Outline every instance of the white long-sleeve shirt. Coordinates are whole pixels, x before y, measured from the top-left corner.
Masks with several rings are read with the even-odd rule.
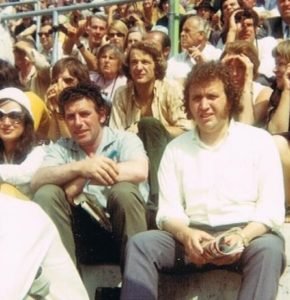
[[[28,196],[31,196],[30,182],[33,176],[36,171],[41,165],[45,155],[45,148],[42,146],[37,146],[28,154],[26,158],[22,163],[18,164],[0,164],[0,182],[4,182],[13,185],[23,193]]]
[[[188,132],[174,139],[166,148],[159,168],[158,177],[160,186],[159,209],[157,216],[157,224],[162,229],[162,222],[171,218],[179,219],[187,225],[194,223],[215,226],[255,221],[264,224],[273,229],[278,229],[283,222],[285,213],[283,179],[281,164],[278,152],[271,137],[266,131],[240,123],[231,121],[227,136],[217,146],[209,147],[201,142],[196,130]]]

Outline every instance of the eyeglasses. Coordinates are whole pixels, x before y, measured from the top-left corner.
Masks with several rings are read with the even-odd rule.
[[[7,112],[3,111],[5,110],[0,109],[0,123],[5,121],[5,118],[8,118],[13,125],[15,124],[19,124],[23,122],[24,120],[24,113],[22,111],[16,110],[11,110]]]
[[[108,33],[108,37],[111,38],[115,37],[115,36],[120,38],[126,36],[122,33],[118,32],[114,33]]]
[[[53,30],[49,30],[48,32],[40,32],[39,31],[38,36],[41,37],[44,35],[45,37],[49,37],[53,32]]]

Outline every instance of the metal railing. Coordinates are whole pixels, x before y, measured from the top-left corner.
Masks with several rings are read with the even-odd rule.
[[[59,22],[58,18],[59,14],[77,10],[85,10],[94,8],[103,7],[114,5],[118,5],[122,4],[139,2],[143,0],[99,0],[98,2],[81,4],[76,4],[67,6],[57,7],[45,9],[40,9],[33,11],[21,12],[14,14],[5,14],[0,16],[0,20],[5,23],[6,21],[16,19],[27,17],[37,17],[47,15],[52,15],[53,21],[53,26],[58,26]],[[169,35],[171,39],[172,47],[172,54],[178,53],[179,33],[178,29],[179,27],[179,1],[174,0],[170,0],[170,11],[168,15],[169,17]],[[52,63],[56,62],[58,58],[57,56],[58,42],[58,32],[54,32],[54,40],[52,58]],[[22,4],[27,3],[32,3],[36,2],[32,0],[30,1],[25,1],[21,2]],[[40,18],[38,18],[37,26],[39,30],[40,22]],[[12,4],[16,5],[14,1]]]

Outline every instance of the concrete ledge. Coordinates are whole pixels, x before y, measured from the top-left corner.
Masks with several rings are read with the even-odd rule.
[[[241,279],[239,274],[233,272],[222,270],[216,270],[207,272],[183,275],[174,275],[160,274],[159,291],[159,299],[162,300],[216,300],[231,300],[236,299],[237,294],[240,284]],[[115,287],[119,285],[121,281],[121,275],[119,266],[115,265],[97,265],[95,266],[83,266],[81,267],[84,282],[89,294],[91,300],[94,300],[95,290],[99,287]],[[281,278],[278,295],[276,300],[286,300],[290,299],[290,257],[287,257],[287,266],[285,271]],[[285,223],[282,231],[286,240],[286,254],[290,254],[290,223]]]

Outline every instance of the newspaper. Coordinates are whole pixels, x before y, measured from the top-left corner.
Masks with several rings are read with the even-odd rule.
[[[227,236],[237,233],[237,235],[240,229],[236,228],[233,228],[229,230],[222,233],[215,237],[215,240],[213,241],[208,242],[203,245],[204,250],[209,250],[210,245],[212,245],[212,243],[215,243],[215,248],[223,255],[230,255],[234,254],[241,253],[244,249],[243,241],[240,240],[236,243],[232,245],[228,245],[225,241]]]

